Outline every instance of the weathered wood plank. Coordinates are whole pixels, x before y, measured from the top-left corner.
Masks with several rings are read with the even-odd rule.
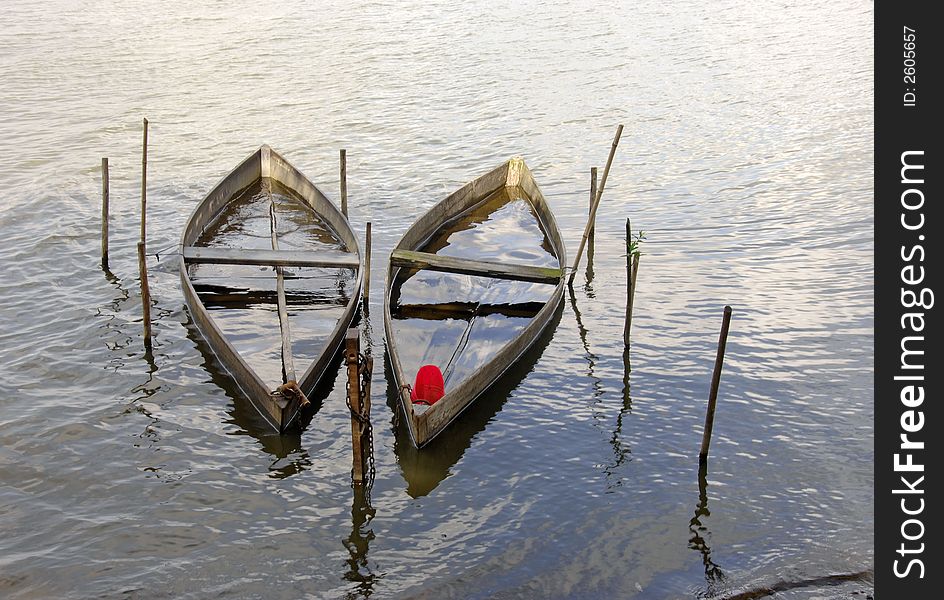
[[[287,310],[287,303],[284,286],[284,278],[282,272],[282,267],[276,267],[277,275],[277,290],[278,312],[281,332],[283,373],[285,382],[297,380],[295,370],[291,347],[291,335]]]
[[[540,283],[557,284],[561,277],[561,269],[553,268],[509,264],[444,256],[423,252],[400,249],[391,252],[391,266],[465,274],[487,277]]]
[[[266,266],[304,267],[353,268],[359,267],[360,262],[356,254],[340,252],[335,253],[302,251],[250,249],[215,247],[187,246],[183,248],[183,259],[189,263],[253,265]]]
[[[287,310],[287,303],[284,285],[283,266],[276,266],[277,284],[276,288],[278,305],[278,312],[281,335],[281,349],[283,372],[283,384],[292,381],[296,381],[294,362],[292,356],[291,335]],[[270,198],[270,215],[271,243],[274,251],[279,251],[279,247],[277,235],[277,224],[274,201]]]
[[[278,303],[277,293],[272,291],[231,288],[212,286],[198,286],[194,287],[199,296],[201,301],[206,308],[245,308],[255,305],[273,305]],[[303,307],[307,309],[316,308],[333,309],[346,306],[347,302],[346,298],[315,295],[303,292],[293,293],[286,291],[286,305]]]
[[[479,304],[471,302],[453,302],[451,303],[423,304],[411,304],[399,305],[391,309],[393,317],[404,319],[439,320],[448,319],[466,319],[474,315],[483,316],[497,314],[509,317],[533,318],[546,304],[539,302],[532,302],[512,304]]]

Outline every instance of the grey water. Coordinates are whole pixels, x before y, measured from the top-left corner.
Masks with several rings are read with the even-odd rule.
[[[720,598],[778,585],[780,598],[864,598],[871,593],[873,449],[872,4],[855,1],[622,3],[259,2],[31,2],[6,1],[0,37],[0,566],[0,596],[7,598],[407,597]],[[376,364],[372,383],[375,480],[369,494],[351,488],[350,420],[340,362],[304,432],[279,438],[253,426],[245,403],[194,327],[183,302],[174,250],[190,210],[217,181],[262,143],[270,144],[337,201],[339,148],[347,148],[351,221],[360,237],[372,221],[373,251],[370,309],[360,324]],[[410,224],[438,200],[514,155],[523,155],[553,209],[572,260],[587,220],[590,167],[603,167],[617,122],[626,125],[603,197],[593,246],[547,335],[427,453],[414,450],[396,415],[384,359],[382,294],[387,255]],[[148,239],[155,349],[144,353],[135,243],[139,232],[141,118],[149,118]],[[699,478],[697,457],[723,305],[734,308],[708,470]],[[625,219],[644,232],[630,354],[623,350]],[[100,162],[111,161],[111,271],[100,269]]]

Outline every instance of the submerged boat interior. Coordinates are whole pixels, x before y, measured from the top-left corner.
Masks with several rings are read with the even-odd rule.
[[[391,287],[390,308],[400,365],[405,376],[412,379],[424,365],[434,365],[440,370],[446,392],[494,358],[497,352],[517,337],[552,297],[557,282],[524,281],[426,269],[401,268]],[[561,264],[526,191],[520,187],[501,187],[477,205],[442,226],[417,250],[440,256],[508,264],[559,269]],[[414,402],[414,411],[420,415],[427,409],[426,404]]]
[[[304,406],[310,406],[306,394],[311,393],[325,374],[358,307],[362,277],[358,242],[346,218],[315,185],[273,149],[263,145],[218,183],[196,207],[183,231],[179,264],[183,291],[195,324],[216,355],[261,416],[280,434],[295,426]]]
[[[302,367],[316,359],[329,339],[352,296],[356,294],[356,270],[349,268],[302,266],[273,267],[268,265],[188,263],[188,274],[201,302],[229,342],[254,369],[263,382],[273,390],[290,378],[284,372],[281,329],[279,320],[276,267],[282,269],[293,362]],[[236,248],[254,250],[271,250],[273,235],[282,251],[300,250],[339,253],[345,252],[344,244],[323,220],[306,206],[295,194],[274,180],[267,179],[258,181],[241,192],[200,236],[195,246],[216,249]]]

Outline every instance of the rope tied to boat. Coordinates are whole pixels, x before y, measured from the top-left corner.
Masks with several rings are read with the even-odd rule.
[[[297,400],[301,408],[304,408],[310,405],[310,402],[295,380],[291,380],[279,386],[275,392],[290,400]]]

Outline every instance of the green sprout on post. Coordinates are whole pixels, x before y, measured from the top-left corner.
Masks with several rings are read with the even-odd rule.
[[[629,218],[626,221],[626,267],[627,295],[626,316],[624,326],[624,348],[628,349],[630,346],[630,333],[632,321],[633,305],[640,257],[642,254],[640,248],[641,244],[646,238],[645,232],[641,230],[635,236],[631,232],[631,224]]]
[[[636,233],[627,244],[627,255],[632,256],[635,261],[642,254],[640,248],[641,243],[646,239],[646,234],[644,231],[640,230],[637,235]]]

